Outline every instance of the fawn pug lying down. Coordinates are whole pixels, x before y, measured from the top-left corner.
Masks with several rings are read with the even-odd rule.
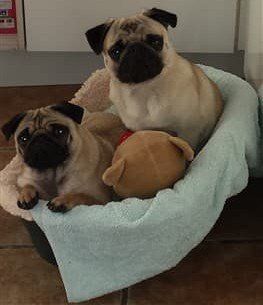
[[[120,136],[125,128],[118,117],[108,113],[96,113],[85,115],[82,107],[65,102],[65,103],[27,111],[17,115],[2,127],[3,132],[8,140],[14,133],[17,154],[21,159],[21,175],[18,176],[17,183],[20,193],[17,205],[22,209],[32,209],[38,202],[39,198],[49,200],[48,207],[52,212],[65,212],[80,204],[103,204],[111,200],[111,190],[102,181],[102,176],[107,167],[111,164],[112,157]],[[83,116],[85,121],[81,124]]]

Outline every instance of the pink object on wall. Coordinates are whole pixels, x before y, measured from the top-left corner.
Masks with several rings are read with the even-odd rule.
[[[16,9],[15,0],[0,0],[0,35],[2,34],[6,35],[7,34],[16,34],[17,32],[16,12]]]

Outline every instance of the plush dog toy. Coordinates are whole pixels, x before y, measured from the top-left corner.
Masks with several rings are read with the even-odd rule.
[[[127,133],[123,136],[122,141],[115,152],[111,166],[103,173],[103,180],[105,184],[112,186],[117,194],[123,198],[132,197],[147,198],[152,197],[160,190],[171,186],[177,181],[184,176],[185,171],[188,161],[192,161],[194,157],[194,152],[188,143],[180,138],[171,136],[167,133],[159,131],[139,131],[134,133]]]

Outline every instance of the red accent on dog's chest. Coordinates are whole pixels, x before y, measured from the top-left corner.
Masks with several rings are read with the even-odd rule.
[[[118,144],[119,145],[126,141],[134,132],[130,130],[125,131],[121,136]]]

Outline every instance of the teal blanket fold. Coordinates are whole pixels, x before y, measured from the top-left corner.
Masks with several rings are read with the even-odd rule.
[[[247,185],[249,172],[255,175],[261,175],[260,133],[259,122],[259,100],[256,93],[249,84],[234,75],[209,67],[200,66],[207,75],[217,83],[223,95],[225,103],[224,112],[211,138],[192,163],[184,179],[176,183],[173,189],[167,189],[159,192],[154,199],[141,200],[134,198],[127,199],[121,202],[112,202],[104,206],[80,206],[65,214],[55,214],[49,211],[44,204],[38,204],[32,211],[34,219],[45,233],[52,247],[57,260],[69,302],[78,302],[90,299],[128,286],[158,274],[174,266],[205,237],[217,220],[227,198],[240,192]]]

